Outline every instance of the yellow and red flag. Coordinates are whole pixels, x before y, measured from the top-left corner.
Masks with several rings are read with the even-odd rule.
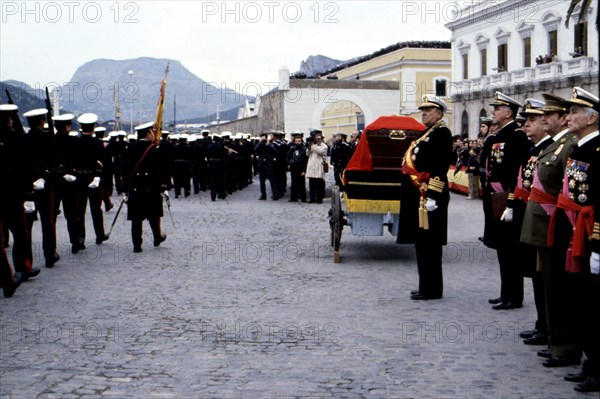
[[[168,64],[165,73],[165,77],[161,83],[160,92],[157,107],[157,111],[153,128],[154,133],[155,137],[155,142],[157,145],[160,141],[162,134],[163,117],[166,87],[166,80],[169,69]]]

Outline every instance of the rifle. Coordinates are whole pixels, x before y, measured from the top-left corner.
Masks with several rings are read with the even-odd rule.
[[[25,133],[22,123],[18,115],[17,111],[15,117],[13,120],[14,129],[19,133]],[[6,95],[7,93],[8,104],[14,104],[14,103],[8,90],[9,89],[5,89]]]
[[[170,199],[168,194],[166,191],[162,193],[161,194],[165,200],[167,207],[168,212],[174,228],[176,228],[174,220],[171,212]]]
[[[50,100],[49,93],[47,85],[45,88],[46,100],[45,98],[46,109],[48,110],[47,119],[48,127],[49,131],[52,136],[55,134],[53,121],[52,118],[52,106]]]
[[[127,196],[124,196],[119,207],[111,225],[110,232],[109,230],[108,236],[110,237],[119,215],[123,206],[127,201]]]

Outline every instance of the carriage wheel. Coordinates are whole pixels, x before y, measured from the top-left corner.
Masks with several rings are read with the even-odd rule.
[[[332,189],[331,206],[331,218],[330,222],[331,228],[331,244],[334,250],[334,263],[340,263],[340,256],[339,249],[341,241],[341,235],[343,227],[342,214],[340,194],[339,187],[334,185]]]

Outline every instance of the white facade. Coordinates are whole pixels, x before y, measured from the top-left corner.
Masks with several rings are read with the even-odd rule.
[[[295,130],[307,132],[312,128],[321,128],[321,116],[325,107],[341,100],[347,100],[353,102],[363,111],[365,126],[369,124],[382,115],[388,115],[397,114],[400,105],[398,88],[392,89],[373,89],[321,88],[317,89],[309,88],[291,88],[285,91],[284,108],[284,117],[286,130],[291,131]]]
[[[484,0],[473,2],[473,6],[463,9],[455,20],[446,25],[452,32],[452,82],[450,91],[454,105],[454,119],[452,131],[457,134],[467,133],[471,139],[477,137],[480,113],[490,114],[490,100],[496,91],[501,91],[521,102],[530,97],[541,98],[542,92],[551,92],[569,99],[573,86],[579,86],[593,93],[598,93],[598,33],[595,24],[598,1],[594,0],[586,16],[587,28],[576,38],[582,26],[577,26],[580,9],[576,9],[567,29],[565,25],[566,14],[570,4],[570,0],[535,0],[531,1],[511,0]],[[536,57],[551,55],[553,45],[557,50],[552,62],[536,64]],[[576,48],[576,41],[583,37],[583,49]],[[526,58],[526,49],[529,41],[530,51]],[[482,58],[487,53],[485,65]],[[503,63],[503,54],[507,59]],[[465,61],[468,68],[465,72]]]

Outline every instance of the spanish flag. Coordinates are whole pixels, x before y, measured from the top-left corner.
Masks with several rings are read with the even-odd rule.
[[[161,83],[160,92],[157,107],[157,111],[153,128],[154,133],[155,137],[155,144],[159,144],[162,134],[162,130],[164,107],[166,87],[166,80],[169,69],[169,64],[165,71],[165,77]]]

